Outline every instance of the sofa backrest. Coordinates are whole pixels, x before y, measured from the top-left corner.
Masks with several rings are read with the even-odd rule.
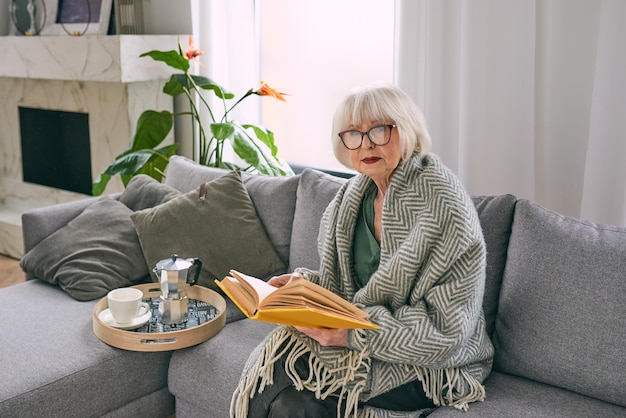
[[[486,322],[487,332],[491,336],[495,327],[495,320],[497,312],[501,284],[507,257],[507,253],[515,204],[518,198],[509,194],[492,196],[477,196],[472,198],[478,214],[486,245],[487,253],[486,279],[483,306]]]
[[[487,329],[496,346],[495,370],[528,378],[571,390],[626,407],[626,357],[623,350],[626,345],[626,304],[623,300],[626,290],[626,228],[595,224],[564,216],[547,210],[526,200],[518,200],[512,195],[478,196],[473,199],[482,227],[487,247],[487,278],[483,305],[487,322]],[[243,174],[244,183],[273,244],[290,271],[297,267],[318,268],[317,234],[323,211],[346,179],[306,168],[299,176],[277,178]],[[166,184],[185,192],[224,174],[225,170],[203,167],[181,157],[173,157],[168,168]]]
[[[312,169],[304,169],[300,175],[300,182],[298,187],[296,205],[293,221],[293,226],[291,238],[291,245],[288,270],[292,271],[298,267],[305,267],[311,269],[318,269],[320,263],[317,245],[317,241],[320,223],[324,211],[339,189],[347,180]]]
[[[626,228],[591,223],[550,211],[527,200],[519,200],[516,205],[505,271],[501,290],[493,340],[496,351],[493,369],[560,387],[622,406],[626,406],[626,285]]]
[[[339,189],[348,180],[306,167],[297,177],[269,177],[242,173],[243,180],[268,234],[278,253],[288,266],[287,271],[292,271],[299,266],[314,269],[320,268],[317,241],[320,222],[323,212]],[[484,233],[487,249],[487,274],[484,305],[488,333],[492,335],[498,304],[498,298],[506,259],[506,255],[516,197],[511,195],[479,196],[473,198]],[[194,189],[203,182],[209,181],[225,174],[225,170],[201,166],[183,157],[175,156],[170,159],[165,183],[183,192]]]

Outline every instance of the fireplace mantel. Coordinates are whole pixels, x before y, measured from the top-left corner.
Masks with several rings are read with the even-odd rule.
[[[24,181],[23,171],[19,109],[23,108],[88,113],[90,154],[92,180],[97,178],[131,142],[139,115],[146,109],[173,111],[173,98],[161,92],[163,86],[174,70],[163,63],[155,61],[148,57],[140,58],[140,54],[152,50],[177,50],[179,37],[175,35],[92,35],[76,37],[66,36],[0,37],[0,98],[0,195],[0,253],[16,258],[23,256],[23,242],[21,234],[21,213],[34,208],[81,199],[87,195]],[[117,175],[110,182],[105,193],[114,193],[124,189]],[[171,143],[175,140],[171,132],[165,142]],[[186,41],[186,34],[180,37]]]
[[[38,36],[30,37],[18,36],[0,37],[0,54],[4,59],[0,61],[0,77],[23,78],[50,80],[65,80],[99,82],[127,83],[166,79],[173,71],[163,63],[157,62],[148,57],[141,58],[140,54],[152,50],[177,50],[179,37],[171,35],[92,35],[75,37],[69,36]],[[185,34],[181,39],[187,39]]]

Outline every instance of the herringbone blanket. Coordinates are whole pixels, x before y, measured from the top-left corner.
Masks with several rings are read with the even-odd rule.
[[[246,417],[249,398],[272,382],[274,360],[285,355],[289,367],[301,356],[309,356],[310,375],[302,379],[292,368],[287,371],[297,388],[312,390],[320,399],[331,395],[340,397],[339,410],[344,402],[347,414],[363,416],[416,416],[369,408],[359,408],[358,404],[410,381],[420,379],[425,391],[436,405],[450,405],[466,410],[469,403],[485,399],[483,383],[491,368],[493,347],[486,333],[482,305],[485,275],[485,247],[478,218],[470,198],[454,174],[433,153],[423,157],[415,154],[410,160],[399,165],[392,177],[383,206],[380,265],[365,287],[357,290],[351,265],[352,237],[361,200],[372,180],[364,175],[357,176],[343,186],[324,214],[319,235],[320,272],[298,269],[308,279],[318,283],[358,305],[370,314],[370,319],[380,326],[380,330],[355,330],[349,332],[348,348],[327,348],[289,327],[278,327],[251,355],[233,399],[231,413],[237,417]]]

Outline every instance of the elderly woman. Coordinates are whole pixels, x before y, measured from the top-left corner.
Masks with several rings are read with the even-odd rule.
[[[269,284],[282,286],[295,276],[301,276],[325,287],[357,305],[370,314],[370,320],[379,326],[379,330],[297,328],[282,326],[273,331],[251,355],[233,399],[231,414],[237,417],[385,416],[395,410],[394,415],[416,416],[416,411],[427,411],[441,405],[449,405],[466,410],[469,403],[486,398],[482,382],[490,372],[494,350],[486,333],[482,305],[485,276],[485,246],[476,212],[470,198],[456,177],[430,150],[431,141],[421,112],[406,93],[393,86],[377,86],[354,91],[341,102],[334,116],[332,140],[335,154],[340,162],[360,173],[345,184],[325,211],[320,228],[318,245],[321,262],[319,271],[297,269],[294,273],[271,278]]]

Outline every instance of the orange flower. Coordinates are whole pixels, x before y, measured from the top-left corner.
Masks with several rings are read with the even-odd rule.
[[[261,88],[254,93],[260,96],[270,96],[282,101],[286,102],[286,99],[282,96],[286,93],[282,93],[275,90],[263,81],[260,82]]]
[[[188,41],[188,48],[186,52],[185,53],[185,57],[189,60],[199,60],[197,59],[200,55],[204,55],[204,51],[201,51],[197,49],[195,49],[192,36],[189,36]]]

